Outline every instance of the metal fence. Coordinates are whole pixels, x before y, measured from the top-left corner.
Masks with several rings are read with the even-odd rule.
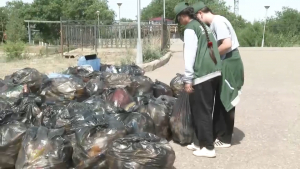
[[[126,23],[119,23],[111,25],[102,25],[95,21],[61,21],[61,38],[62,46],[67,46],[68,52],[72,48],[91,48],[96,50],[99,48],[135,48],[137,43],[138,34],[137,23],[132,22]],[[141,29],[141,36],[144,43],[155,40],[160,42],[162,50],[169,47],[170,35],[170,30],[166,23],[162,24],[142,24]]]

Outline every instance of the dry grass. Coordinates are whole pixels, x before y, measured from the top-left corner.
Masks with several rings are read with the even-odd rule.
[[[8,62],[5,61],[5,55],[1,49],[1,44],[0,47],[0,65],[2,68],[0,75],[1,78],[23,68],[28,67],[34,68],[38,70],[43,73],[61,72],[67,68],[71,66],[77,65],[77,61],[78,57],[83,55],[95,53],[95,51],[90,48],[76,49],[69,52],[68,55],[72,55],[76,57],[72,59],[68,59],[61,57],[61,54],[50,55],[49,57],[44,57],[43,53],[44,47],[40,46],[33,46],[27,47],[24,54],[26,59],[22,60],[19,60]],[[136,49],[131,48],[125,49],[127,48],[103,48],[98,50],[98,56],[101,60],[101,63],[121,65],[122,64],[130,64],[135,61],[136,53]],[[151,56],[156,53],[160,50],[160,42],[153,39],[149,39],[151,40],[143,43],[143,52],[147,52],[144,47],[147,45],[148,53],[151,49],[150,56],[150,61],[153,57],[154,60],[161,56],[155,57]],[[149,61],[149,57],[147,60]]]
[[[71,66],[76,66],[78,57],[71,59],[62,58],[61,54],[52,55],[48,57],[42,57],[39,55],[35,55],[31,53],[25,53],[27,59],[8,62],[5,61],[5,54],[0,52],[0,66],[2,67],[2,71],[0,73],[0,77],[3,77],[23,68],[28,67],[34,68],[38,70],[43,73],[61,72],[67,68]],[[101,63],[113,64],[130,63],[135,60],[134,59],[136,51],[135,49],[98,49],[98,56],[101,60]],[[79,56],[83,55],[84,52],[91,51],[90,49],[86,49],[83,51],[80,49],[78,49],[71,52]],[[31,51],[35,50],[36,49],[32,49]]]

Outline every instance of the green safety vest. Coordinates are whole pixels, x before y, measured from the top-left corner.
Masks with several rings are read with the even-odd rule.
[[[228,53],[227,53],[225,58],[222,62],[222,74],[221,91],[221,95],[220,97],[223,104],[227,112],[229,111],[236,106],[239,102],[240,101],[241,89],[244,83],[244,69],[242,60],[240,54],[238,50],[234,50]]]

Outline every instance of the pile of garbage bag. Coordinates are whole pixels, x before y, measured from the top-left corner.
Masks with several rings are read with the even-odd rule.
[[[107,164],[109,169],[123,169],[127,168],[142,169],[148,169],[152,168],[163,169],[161,168],[171,169],[175,160],[175,153],[172,148],[168,143],[167,140],[161,138],[155,135],[148,133],[137,133],[139,134],[134,134],[126,136],[126,137],[115,140],[109,147],[107,151]]]
[[[130,168],[137,169],[172,168],[175,158],[175,154],[168,141],[173,140],[181,144],[191,143],[193,134],[189,106],[188,95],[183,92],[183,86],[182,75],[177,74],[171,82],[170,86],[158,80],[152,81],[141,68],[134,64],[121,66],[107,65],[102,65],[100,71],[93,71],[90,66],[81,66],[69,67],[62,73],[54,73],[46,75],[33,68],[24,68],[0,80],[0,128],[1,132],[0,151],[0,168],[14,168],[19,169],[46,168],[111,169],[119,169]]]

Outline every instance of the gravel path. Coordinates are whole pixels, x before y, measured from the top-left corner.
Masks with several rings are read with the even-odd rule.
[[[184,147],[171,143],[176,153],[176,161],[174,166],[178,169],[201,169],[205,168],[214,169],[293,169],[300,168],[300,113],[299,109],[300,97],[300,76],[298,71],[300,71],[298,54],[300,48],[240,48],[245,68],[245,85],[243,89],[242,99],[236,110],[236,119],[233,142],[234,145],[228,149],[217,149],[217,158],[211,159],[201,158],[193,156],[191,151],[189,151]],[[146,74],[153,79],[158,79],[168,84],[176,73],[182,73],[184,69],[183,65],[182,50],[182,44],[178,41],[172,44],[171,50],[175,51],[169,63],[165,66]]]

